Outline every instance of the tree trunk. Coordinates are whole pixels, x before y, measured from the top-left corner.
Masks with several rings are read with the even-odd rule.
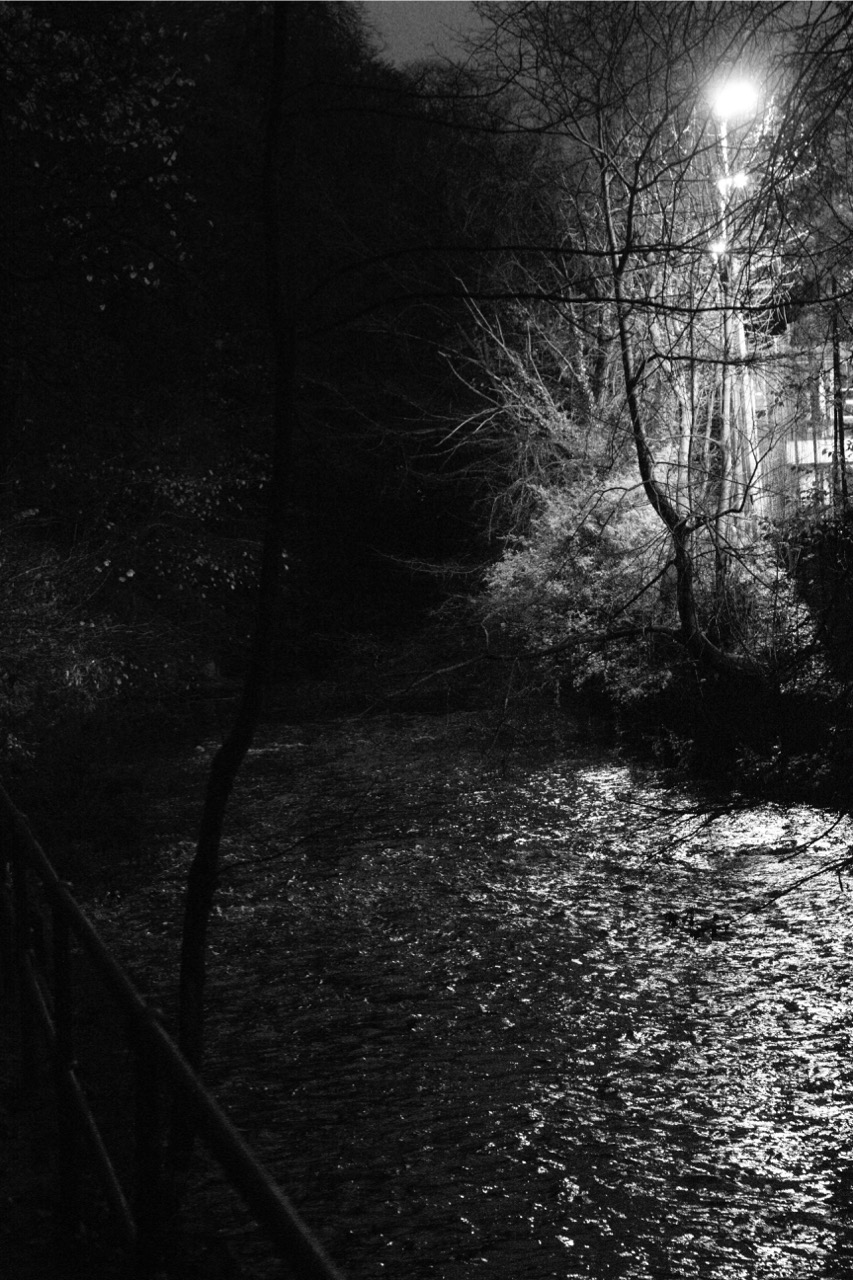
[[[617,328],[627,406],[643,489],[650,504],[669,532],[673,548],[677,582],[676,596],[682,643],[692,656],[720,671],[732,673],[748,669],[748,664],[718,648],[708,637],[701,625],[694,591],[694,567],[691,546],[692,536],[688,520],[682,516],[657,478],[637,391],[644,363],[635,361],[628,324],[628,305],[623,293],[622,276],[628,257],[627,251],[619,249],[616,240],[607,175],[602,173],[603,206],[610,261]]]
[[[279,182],[283,93],[287,72],[287,4],[272,6],[273,46],[263,174],[263,217],[265,237],[269,319],[274,377],[273,444],[265,531],[251,657],[233,726],[213,759],[208,777],[195,855],[189,871],[185,897],[179,984],[178,1038],[181,1051],[197,1071],[202,1065],[204,1046],[206,960],[208,925],[219,877],[221,840],[227,806],[239,769],[251,745],[271,672],[271,659],[278,618],[282,568],[286,498],[289,487],[294,415],[294,333],[283,302],[282,240],[280,222]],[[187,1153],[193,1139],[178,1115],[173,1128],[173,1145]]]

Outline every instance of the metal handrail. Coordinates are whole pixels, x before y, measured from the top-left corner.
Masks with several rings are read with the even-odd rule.
[[[33,1059],[32,1022],[40,1024],[52,1057],[59,1109],[60,1177],[60,1215],[64,1220],[63,1235],[73,1235],[79,1222],[73,1136],[68,1130],[68,1115],[73,1113],[86,1136],[109,1203],[126,1242],[136,1250],[138,1277],[153,1276],[159,1269],[157,1232],[160,1216],[159,1154],[151,1150],[152,1134],[157,1133],[157,1089],[151,1087],[152,1072],[159,1069],[191,1113],[198,1134],[296,1280],[345,1280],[264,1166],[219,1107],[113,955],[36,840],[27,821],[0,784],[0,826],[6,837],[5,861],[11,866],[13,894],[3,903],[2,919],[13,924],[22,1020],[22,1053],[25,1064]],[[135,1211],[131,1210],[76,1074],[71,1038],[70,936],[76,939],[106,989],[128,1020],[128,1039],[137,1061],[137,1176]],[[37,876],[52,916],[51,943],[53,976],[49,983],[34,955],[29,917],[28,872]]]

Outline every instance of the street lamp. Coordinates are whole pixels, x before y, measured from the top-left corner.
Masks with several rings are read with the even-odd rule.
[[[717,121],[723,172],[717,183],[721,199],[721,239],[712,246],[712,252],[719,261],[726,255],[728,242],[728,204],[733,191],[745,189],[749,177],[743,172],[731,173],[728,140],[728,124],[730,120],[752,115],[758,104],[758,92],[754,84],[745,79],[731,78],[719,84],[711,96],[712,111]]]
[[[746,374],[746,340],[742,318],[737,317],[733,295],[736,284],[736,269],[729,242],[729,205],[734,192],[746,188],[748,176],[743,172],[731,173],[728,139],[728,121],[752,115],[758,104],[758,91],[750,81],[740,78],[731,78],[719,84],[711,96],[712,111],[716,120],[722,163],[722,173],[716,183],[720,198],[720,237],[709,247],[718,267],[722,300],[723,354],[721,391],[722,395],[722,434],[721,447],[723,474],[721,478],[720,507],[721,514],[730,507],[733,484],[735,479],[735,461],[732,434],[732,389],[729,373],[732,327],[736,327],[741,365],[741,408],[743,416],[743,435],[748,446],[752,446],[754,416],[751,412],[751,393]]]
[[[731,78],[718,85],[711,95],[711,106],[716,117],[723,122],[752,115],[755,111],[758,103],[758,90],[752,82],[743,78]]]

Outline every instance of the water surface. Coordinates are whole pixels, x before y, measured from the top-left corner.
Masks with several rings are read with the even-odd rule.
[[[239,866],[224,881],[213,938],[214,1047],[209,1071],[221,1096],[344,1270],[352,1276],[591,1280],[689,1280],[839,1280],[853,1273],[853,1064],[851,1060],[851,901],[846,874],[831,870],[852,842],[850,824],[820,809],[753,804],[680,786],[596,748],[562,750],[548,765],[517,758],[502,777],[483,754],[481,729],[463,717],[390,716],[348,725],[272,727],[254,754],[239,796],[227,856]],[[161,850],[158,876],[130,901],[102,903],[104,923],[128,937],[143,918],[171,919],[187,847],[171,842]],[[174,926],[146,933],[153,969]]]

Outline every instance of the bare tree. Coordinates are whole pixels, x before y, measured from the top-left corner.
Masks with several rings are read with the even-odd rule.
[[[814,381],[792,339],[781,334],[780,314],[803,259],[802,190],[806,181],[802,147],[833,128],[832,112],[803,105],[822,55],[844,46],[849,19],[834,6],[819,6],[805,17],[785,5],[557,4],[481,5],[492,30],[479,54],[490,88],[506,87],[505,131],[535,135],[548,158],[538,175],[550,185],[538,204],[549,209],[550,226],[537,225],[539,255],[517,256],[496,284],[494,309],[475,309],[486,377],[476,374],[477,354],[469,343],[459,373],[480,400],[467,428],[494,447],[502,437],[509,478],[501,498],[519,517],[547,484],[575,486],[568,454],[577,468],[594,438],[599,456],[593,490],[571,507],[574,541],[594,510],[631,509],[643,541],[643,581],[623,582],[623,608],[660,582],[653,619],[662,626],[661,600],[672,608],[677,636],[689,655],[725,672],[759,669],[773,641],[738,623],[738,603],[747,587],[772,591],[779,582],[766,534],[783,505],[790,466],[788,447],[800,420],[816,419]],[[657,538],[636,518],[638,489],[658,521]]]

